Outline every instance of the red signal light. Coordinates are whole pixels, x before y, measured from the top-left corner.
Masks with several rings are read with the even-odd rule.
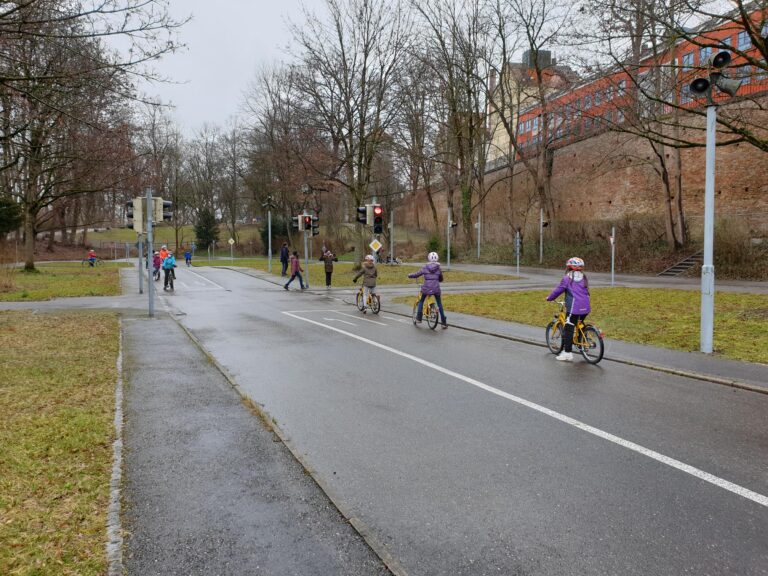
[[[383,213],[383,210],[381,206],[379,205],[375,205],[373,211],[374,211],[374,215],[379,216]]]

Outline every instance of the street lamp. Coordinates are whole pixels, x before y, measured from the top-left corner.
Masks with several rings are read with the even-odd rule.
[[[701,305],[700,352],[712,353],[713,347],[714,303],[715,277],[713,261],[714,227],[716,124],[716,105],[713,99],[713,87],[730,96],[735,96],[742,81],[730,78],[721,70],[731,62],[731,54],[722,50],[708,60],[709,78],[695,78],[688,87],[693,94],[706,97],[707,103],[706,126],[705,206],[704,227],[704,255],[701,276]]]

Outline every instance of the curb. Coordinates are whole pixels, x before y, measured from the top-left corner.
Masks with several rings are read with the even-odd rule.
[[[108,566],[108,576],[121,576],[123,572],[122,556],[123,552],[123,541],[121,523],[121,499],[123,432],[123,374],[122,370],[123,360],[123,325],[122,318],[118,317],[119,348],[116,365],[117,375],[115,398],[115,412],[114,419],[115,439],[113,443],[113,455],[112,472],[110,482],[110,498],[107,513],[107,536],[106,551]]]

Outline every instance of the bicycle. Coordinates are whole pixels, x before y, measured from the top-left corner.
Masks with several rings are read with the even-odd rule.
[[[573,344],[580,352],[586,361],[591,364],[597,364],[603,358],[604,350],[603,332],[592,324],[579,321],[578,325],[574,327]],[[557,356],[563,349],[564,343],[562,338],[567,316],[564,301],[556,301],[560,308],[546,328],[546,340],[549,350]]]
[[[90,266],[90,259],[86,258],[81,261],[81,267]],[[100,258],[96,258],[93,263],[93,266],[99,266],[103,264],[103,262]]]
[[[380,310],[380,297],[376,294],[369,294],[367,300],[364,300],[364,287],[361,285],[356,296],[356,306],[361,312],[365,312],[366,307],[370,307],[374,314],[378,314]]]
[[[429,328],[435,330],[438,324],[439,316],[439,312],[436,300],[434,295],[427,295],[424,301],[422,309],[423,317],[426,321]],[[421,299],[421,288],[413,305],[412,318],[414,325],[418,324],[417,315],[418,317],[418,306]]]

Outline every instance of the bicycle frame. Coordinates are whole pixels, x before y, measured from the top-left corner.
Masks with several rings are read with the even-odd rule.
[[[580,319],[574,327],[572,343],[582,354],[589,363],[596,364],[602,359],[604,351],[604,333],[591,323],[585,323]],[[557,301],[559,308],[553,319],[548,325],[546,331],[547,345],[551,352],[557,354],[563,349],[562,336],[569,315],[565,312],[565,301]],[[560,337],[559,346],[556,345],[558,336]]]

